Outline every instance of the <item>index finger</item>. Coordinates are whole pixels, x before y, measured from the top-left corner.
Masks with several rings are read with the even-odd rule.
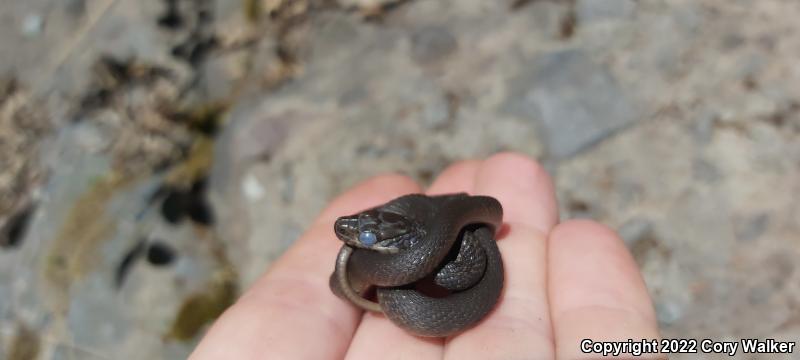
[[[420,191],[419,186],[406,176],[386,175],[370,179],[335,199],[301,238],[230,308],[216,322],[191,356],[192,360],[229,358],[238,359],[261,358],[268,354],[271,358],[312,359],[341,358],[345,353],[360,318],[360,311],[334,296],[328,288],[328,278],[334,267],[334,261],[341,243],[333,235],[333,224],[337,216],[349,214],[377,205],[404,194]],[[309,340],[314,341],[315,346],[308,346]]]
[[[546,288],[546,234],[556,223],[558,215],[552,181],[543,168],[529,157],[514,153],[502,153],[490,157],[482,163],[476,175],[473,193],[492,196],[499,200],[503,207],[505,229],[501,229],[497,244],[501,253],[505,270],[505,281],[504,290],[496,308],[477,326],[450,340],[446,346],[446,358],[552,358],[554,351]]]

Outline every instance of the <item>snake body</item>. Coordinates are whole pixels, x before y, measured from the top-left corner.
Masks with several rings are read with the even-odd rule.
[[[495,231],[502,224],[502,206],[492,197],[461,194],[430,196],[414,194],[400,197],[380,206],[349,216],[339,217],[334,227],[336,235],[343,242],[330,283],[332,291],[339,296],[367,310],[383,312],[391,321],[415,335],[431,337],[444,337],[460,332],[476,324],[494,307],[502,290],[504,277],[502,260],[494,238]],[[375,287],[377,303],[363,297],[371,287]]]

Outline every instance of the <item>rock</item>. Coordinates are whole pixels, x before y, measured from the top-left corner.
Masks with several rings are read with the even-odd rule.
[[[291,111],[281,112],[273,112],[268,110],[255,113],[256,117],[242,121],[234,115],[232,121],[239,122],[231,125],[228,129],[235,133],[230,135],[234,137],[229,144],[235,152],[231,155],[233,161],[250,161],[260,158],[269,158],[282,145],[288,135],[293,124],[299,124],[310,119],[315,115]]]
[[[509,81],[506,108],[511,114],[537,121],[543,132],[543,141],[547,144],[548,154],[556,158],[565,158],[574,155],[605,138],[614,132],[634,123],[638,117],[633,101],[619,87],[608,69],[597,64],[589,59],[586,54],[578,50],[566,50],[545,55],[537,59],[531,67]]]
[[[768,228],[770,220],[769,214],[765,213],[761,213],[756,215],[745,218],[743,221],[736,221],[735,232],[737,239],[742,242],[750,242],[758,239]]]
[[[75,16],[79,16],[83,15],[86,11],[86,0],[66,0],[63,4],[64,8],[69,15]]]
[[[23,19],[22,28],[21,27],[22,34],[28,37],[33,37],[37,36],[42,32],[44,25],[44,21],[43,17],[39,14],[29,14]]]
[[[46,172],[39,159],[42,154],[43,149],[49,142],[53,124],[43,103],[37,98],[32,96],[26,91],[19,88],[14,81],[6,82],[0,81],[0,96],[0,150],[4,155],[0,160],[0,223],[4,222],[4,217],[9,216],[27,206],[33,201],[33,193],[43,179]]]
[[[431,26],[420,29],[413,34],[411,40],[411,57],[418,63],[423,64],[427,64],[443,58],[457,50],[458,46],[457,39],[452,35],[448,29],[440,26]]]
[[[48,334],[49,343],[69,340],[70,348],[55,346],[46,350],[72,358],[84,358],[82,349],[91,354],[116,354],[124,359],[143,353],[139,348],[122,349],[128,341],[148,340],[155,344],[160,344],[184,298],[204,287],[212,273],[225,266],[216,262],[218,254],[212,256],[208,240],[198,241],[198,234],[191,225],[168,226],[155,210],[157,199],[150,199],[162,178],[155,176],[136,181],[117,181],[109,171],[109,154],[93,150],[87,134],[94,136],[87,123],[73,126],[61,129],[43,163],[53,170],[36,211],[30,218],[29,230],[11,258],[0,250],[0,269],[15,268],[13,280],[0,278],[0,291],[9,301],[0,306],[0,315],[22,320],[39,333]],[[152,235],[156,246],[169,246],[174,252],[171,263],[163,253],[154,255],[152,250],[130,258],[122,270],[127,255],[137,242],[146,241]],[[181,357],[185,357],[191,349],[184,349]],[[140,332],[140,327],[152,329],[148,332]],[[162,346],[151,345],[148,351]]]
[[[667,326],[675,324],[683,315],[683,311],[681,307],[677,302],[665,300],[655,301],[655,306],[656,314],[659,324]]]
[[[761,285],[760,286],[756,286],[750,289],[747,294],[748,301],[753,305],[760,305],[765,303],[774,296],[775,290],[767,286]]]
[[[722,177],[719,170],[714,164],[707,161],[703,159],[696,159],[693,163],[693,175],[697,180],[708,183],[714,183],[720,180]]]
[[[450,125],[455,116],[455,110],[454,99],[444,94],[433,94],[431,101],[427,102],[421,111],[419,119],[423,127],[434,131],[442,129]]]
[[[43,341],[41,335],[26,326],[25,324],[19,323],[16,327],[14,335],[8,343],[8,350],[3,352],[10,360],[23,359],[34,359],[38,358],[41,351]],[[0,351],[2,351],[3,347],[0,347]]]
[[[0,59],[0,73],[14,74],[18,81],[0,84],[0,98],[31,82],[52,95],[32,108],[63,106],[52,113],[55,139],[44,138],[45,160],[37,162],[16,144],[30,135],[34,123],[5,116],[21,98],[0,105],[0,116],[13,126],[0,129],[10,162],[0,183],[5,184],[18,169],[50,170],[48,181],[18,193],[35,198],[27,233],[11,247],[0,247],[0,341],[5,347],[20,323],[42,337],[40,359],[130,358],[181,359],[187,356],[203,329],[218,313],[195,313],[207,305],[219,312],[236,297],[235,286],[247,287],[300,236],[330,199],[363,179],[385,172],[405,173],[425,185],[452,162],[512,149],[539,158],[554,176],[563,217],[586,217],[616,227],[636,259],[655,305],[664,338],[736,339],[746,334],[798,338],[796,309],[800,301],[796,216],[798,175],[797,108],[791,101],[800,97],[795,33],[800,32],[796,9],[779,2],[747,2],[747,7],[720,0],[651,2],[626,0],[535,1],[511,8],[478,0],[438,1],[346,0],[338,4],[322,1],[116,1],[112,2],[30,0],[5,3],[0,30]],[[207,100],[232,101],[220,132],[206,131],[202,148],[215,153],[207,203],[191,213],[185,209],[204,196],[172,202],[182,220],[167,224],[159,212],[164,200],[156,196],[169,163],[154,175],[139,167],[123,186],[108,178],[110,163],[151,164],[141,149],[161,153],[166,140],[179,154],[193,142],[181,135],[153,137],[167,126],[185,129],[187,125],[162,116],[163,106],[192,105]],[[42,15],[38,35],[27,36],[21,31],[26,15]],[[77,98],[122,108],[98,111]],[[134,125],[140,130],[118,139],[116,129]],[[109,158],[122,144],[128,155],[115,162]],[[155,83],[148,82],[149,68],[166,75]],[[88,70],[102,62],[106,71]]]
[[[617,20],[629,18],[633,15],[637,4],[631,0],[578,0],[576,3],[577,23],[584,24],[599,21],[604,21]]]
[[[203,94],[203,99],[209,102],[220,101],[224,101],[237,90],[236,85],[241,86],[241,81],[246,72],[245,69],[248,59],[248,53],[244,51],[232,51],[218,55],[214,55],[202,64],[201,75],[201,80],[198,85],[198,91]]]
[[[711,142],[714,132],[714,126],[716,122],[715,115],[710,113],[703,113],[692,125],[692,134],[694,138],[698,143],[702,145],[706,145]]]
[[[251,174],[247,174],[244,178],[242,182],[242,193],[248,201],[257,201],[263,198],[265,191],[261,183]]]
[[[635,244],[643,239],[653,231],[653,223],[648,219],[640,217],[636,217],[627,221],[618,229],[618,233],[628,247],[632,248]]]
[[[92,349],[75,346],[67,343],[56,343],[50,350],[50,360],[76,360],[80,359],[91,360],[100,360],[107,359],[103,355]]]
[[[102,129],[98,126],[90,122],[80,122],[75,127],[76,145],[80,146],[87,151],[96,153],[108,149],[111,140],[107,130]]]
[[[91,348],[105,348],[110,350],[110,347],[121,342],[124,337],[128,335],[131,329],[128,323],[129,321],[127,312],[121,311],[120,306],[115,300],[114,289],[108,281],[104,273],[100,272],[91,276],[84,281],[78,282],[71,293],[71,298],[67,321],[72,337],[76,344]]]
[[[398,0],[337,0],[336,2],[340,5],[347,8],[357,8],[365,10],[371,10],[380,8],[382,6],[390,4],[395,2]]]

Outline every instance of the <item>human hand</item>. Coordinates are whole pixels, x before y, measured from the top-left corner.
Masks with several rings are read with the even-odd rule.
[[[558,210],[552,180],[537,163],[522,155],[503,152],[484,161],[465,161],[454,164],[440,175],[425,193],[432,194],[463,192],[493,196],[503,204],[504,226],[497,239],[505,267],[505,289],[495,309],[476,326],[450,338],[438,339],[414,337],[392,324],[381,314],[365,313],[333,295],[327,286],[341,242],[334,237],[333,224],[337,217],[378,205],[404,194],[423,191],[411,179],[397,175],[379,176],[363,182],[334,200],[309,229],[211,328],[190,359],[317,359],[360,358],[549,359],[597,358],[600,354],[584,354],[579,347],[582,339],[622,341],[659,338],[652,302],[636,265],[623,243],[613,231],[594,222],[579,220],[558,223]]]

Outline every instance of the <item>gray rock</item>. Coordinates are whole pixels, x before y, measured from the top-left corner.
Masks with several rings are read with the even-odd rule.
[[[281,180],[279,184],[281,189],[280,193],[281,195],[281,200],[287,203],[291,203],[294,201],[296,189],[295,188],[296,179],[295,172],[291,164],[285,164],[281,170],[282,175]]]
[[[108,358],[106,356],[92,349],[77,346],[72,344],[62,343],[56,343],[49,351],[50,356],[47,360],[76,360],[80,359],[85,360],[104,360]]]
[[[4,299],[12,299],[12,293],[10,285],[11,281],[3,276],[0,280],[0,296]],[[5,322],[11,319],[11,315],[12,311],[10,301],[5,301],[0,304],[0,322]]]
[[[86,0],[65,0],[63,6],[67,13],[73,16],[78,16],[83,15],[86,11]]]
[[[608,70],[588,58],[587,54],[579,50],[566,50],[545,55],[537,59],[533,65],[509,81],[508,92],[509,96],[505,106],[508,111],[518,116],[538,121],[543,131],[543,139],[550,155],[556,158],[565,158],[576,154],[637,120],[638,116],[632,99],[624,93]]]
[[[39,14],[29,14],[23,19],[22,26],[21,30],[22,34],[28,37],[34,37],[39,35],[42,31],[44,27],[44,21],[43,17]]]
[[[740,221],[735,224],[735,232],[737,240],[744,242],[750,242],[758,239],[768,228],[770,221],[770,217],[768,213],[761,213],[756,215],[748,217]]]
[[[428,183],[448,164],[463,158],[482,158],[498,150],[515,150],[541,158],[555,178],[563,214],[587,217],[615,226],[635,256],[653,298],[664,337],[735,339],[746,335],[797,338],[796,309],[800,302],[795,197],[788,196],[799,182],[796,108],[790,101],[800,96],[796,72],[798,13],[784,2],[724,1],[663,0],[659,2],[616,0],[535,1],[511,10],[477,0],[391,2],[378,22],[364,22],[363,14],[389,4],[383,0],[347,0],[339,7],[318,7],[318,3],[275,1],[301,13],[302,22],[268,18],[247,19],[239,1],[178,1],[189,26],[170,30],[157,27],[155,17],[163,14],[164,2],[27,0],[4,2],[0,13],[12,21],[0,22],[0,46],[15,50],[0,52],[0,73],[15,74],[23,85],[42,77],[41,89],[64,91],[67,108],[74,109],[99,53],[170,69],[183,97],[162,97],[146,86],[125,94],[128,101],[143,98],[203,100],[224,98],[241,78],[247,82],[214,145],[215,157],[210,181],[218,223],[213,229],[247,287],[296,239],[332,197],[356,183],[378,173],[401,172]],[[45,335],[41,359],[131,358],[184,359],[195,343],[164,340],[177,306],[188,292],[199,291],[218,268],[195,228],[160,224],[158,211],[145,213],[139,223],[133,219],[155,177],[117,189],[105,214],[116,227],[99,241],[84,276],[72,279],[66,313],[53,312],[40,267],[73,204],[109,171],[104,148],[115,144],[102,129],[70,126],[61,130],[48,163],[53,170],[28,234],[20,248],[0,252],[0,343],[18,321]],[[201,32],[214,32],[218,45],[196,67],[176,62],[169,50],[186,39],[199,3],[211,6],[212,21]],[[140,236],[159,239],[177,252],[175,263],[160,267],[139,258],[121,289],[110,291],[111,272]],[[27,14],[41,14],[45,23],[34,39],[21,34],[22,22]],[[276,51],[279,45],[294,52],[297,62],[285,68]],[[574,19],[579,27],[572,37],[563,39],[564,27]],[[744,78],[756,86],[739,86]]]
[[[775,293],[775,289],[767,286],[762,285],[758,285],[750,289],[747,294],[748,301],[753,305],[760,305],[766,303]]]
[[[455,116],[453,107],[452,100],[443,94],[435,94],[429,101],[425,103],[420,115],[420,121],[425,128],[432,130],[439,130],[447,126]]]
[[[122,341],[123,337],[127,335],[131,329],[128,324],[127,315],[116,302],[113,288],[105,275],[101,273],[91,276],[84,281],[75,284],[68,314],[68,325],[75,343],[91,348],[102,348],[109,349]]]
[[[693,174],[694,178],[703,182],[710,183],[714,183],[720,180],[722,177],[718,168],[712,163],[704,159],[696,159],[693,163]]]
[[[716,115],[709,113],[703,113],[697,120],[692,123],[692,134],[694,138],[698,143],[702,145],[706,145],[711,142],[714,132],[714,128],[716,121]]]
[[[75,130],[75,144],[90,152],[96,153],[108,149],[112,137],[108,130],[106,131],[95,124],[87,121],[82,121],[75,125],[74,132]]]
[[[664,300],[656,300],[655,305],[655,309],[657,317],[659,324],[667,326],[675,324],[683,315],[683,311],[682,307],[678,303],[674,301]]]
[[[790,252],[777,252],[770,255],[766,260],[766,266],[764,266],[766,274],[767,282],[772,287],[775,292],[782,290],[787,284],[791,284],[796,267],[796,255]]]
[[[581,24],[589,23],[598,21],[617,20],[631,17],[635,11],[636,3],[631,0],[579,0],[576,4],[576,11],[578,22]]]
[[[742,34],[736,33],[730,33],[725,35],[721,41],[721,45],[722,49],[727,50],[732,50],[736,49],[740,47],[746,43],[746,38],[744,38]]]
[[[235,107],[229,115],[228,124],[222,131],[217,140],[219,146],[215,146],[214,162],[212,168],[211,180],[214,191],[222,191],[226,192],[239,188],[238,180],[245,168],[255,161],[271,158],[274,154],[285,142],[293,126],[301,125],[316,118],[317,114],[307,109],[283,108],[273,106],[273,102],[260,102],[258,98],[244,100]]]
[[[235,86],[240,85],[240,82],[245,72],[244,68],[246,67],[248,53],[244,51],[233,51],[211,57],[202,64],[200,80],[198,84],[198,91],[202,93],[204,99],[209,102],[218,101],[224,101],[235,90]]]
[[[630,248],[650,234],[653,230],[653,224],[651,220],[641,217],[636,217],[627,221],[618,229],[618,233],[628,247]]]
[[[161,219],[157,211],[141,212],[147,205],[149,196],[162,179],[158,176],[132,181],[125,186],[107,188],[109,173],[107,154],[96,151],[96,142],[104,140],[87,124],[78,124],[61,129],[45,159],[52,173],[25,237],[16,254],[0,253],[0,270],[14,274],[13,278],[0,278],[0,292],[6,292],[0,315],[29,323],[38,332],[48,334],[49,343],[66,342],[69,346],[54,346],[48,350],[54,358],[81,359],[96,355],[101,358],[115,354],[122,358],[133,358],[138,349],[121,350],[129,339],[149,339],[155,344],[161,342],[162,334],[156,330],[169,328],[182,299],[202,286],[210,275],[209,265],[201,259],[213,259],[208,250],[197,241],[197,235],[188,224],[159,234],[183,250],[188,248],[194,256],[181,256],[186,262],[197,256],[193,270],[182,273],[161,269],[160,274],[142,265],[141,256],[129,266],[127,280],[118,286],[115,282],[120,265],[134,243],[158,229]],[[154,330],[146,334],[138,330],[140,326]],[[190,349],[184,349],[184,358]],[[184,286],[173,286],[179,282]]]
[[[441,59],[457,50],[458,46],[457,39],[447,28],[439,26],[425,27],[417,31],[412,35],[411,42],[411,57],[417,62],[421,64],[427,64]]]

